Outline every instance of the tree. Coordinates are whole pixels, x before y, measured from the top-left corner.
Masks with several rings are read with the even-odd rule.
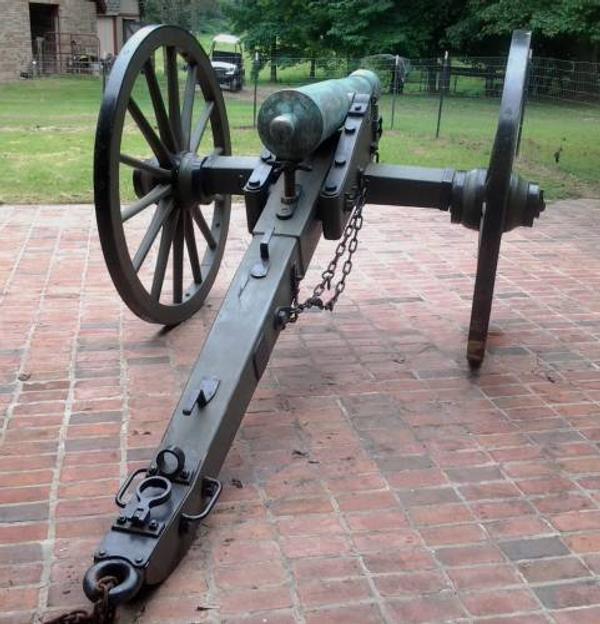
[[[530,0],[526,2],[519,0],[468,0],[462,17],[447,29],[448,41],[465,52],[500,51],[488,49],[501,44],[504,49],[506,40],[515,28],[525,28],[531,30],[534,35],[534,44],[537,49],[547,55],[565,56],[576,47],[583,45],[589,47],[600,44],[600,2],[596,0]]]
[[[322,41],[327,17],[323,10],[324,3],[315,1],[289,0],[285,2],[278,0],[231,0],[222,7],[237,34],[245,33],[244,39],[247,49],[258,51],[270,59],[271,69],[271,81],[277,81],[277,64],[292,64],[302,57],[314,58],[322,49]]]
[[[144,21],[150,23],[164,23],[177,25],[196,32],[205,29],[206,22],[211,23],[222,14],[216,0],[139,0],[140,12]]]

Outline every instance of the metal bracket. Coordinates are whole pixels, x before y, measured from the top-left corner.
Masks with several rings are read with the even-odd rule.
[[[289,219],[293,216],[302,192],[302,189],[300,185],[295,185],[295,194],[290,197],[282,197],[280,207],[276,214],[277,218],[284,220]]]
[[[151,517],[151,509],[168,501],[171,495],[172,487],[171,483],[166,477],[154,475],[145,478],[138,486],[134,495],[126,506],[124,511],[113,524],[113,528],[119,531],[136,533],[145,535],[156,536],[160,534],[164,524]],[[129,485],[137,471],[126,481],[125,490]],[[120,494],[124,491],[122,487]]]
[[[266,204],[270,187],[275,181],[279,174],[279,169],[274,166],[274,157],[266,150],[261,156],[261,161],[253,171],[251,175],[243,189],[245,201],[248,230],[252,232]]]
[[[191,389],[184,397],[184,404],[182,410],[184,415],[191,415],[196,405],[201,409],[209,403],[216,394],[220,381],[217,377],[202,377],[201,382],[200,390]]]
[[[267,275],[269,268],[270,253],[269,246],[272,237],[274,233],[274,227],[272,227],[265,232],[259,246],[260,254],[260,261],[253,265],[250,272],[253,277],[258,279],[263,278]]]

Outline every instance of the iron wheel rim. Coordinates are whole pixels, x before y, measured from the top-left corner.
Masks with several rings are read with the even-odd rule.
[[[505,75],[499,119],[486,177],[485,200],[479,230],[478,259],[468,340],[467,357],[470,365],[475,368],[480,366],[484,358],[485,354],[497,267],[509,193],[512,172],[518,144],[521,122],[525,111],[527,78],[531,37],[531,32],[515,31],[512,37]]]
[[[197,283],[194,266],[194,283],[182,292],[181,301],[167,304],[160,301],[162,286],[157,297],[153,285],[160,267],[156,266],[151,291],[143,284],[133,263],[137,258],[130,250],[125,233],[120,190],[121,162],[121,147],[127,112],[131,113],[132,92],[138,80],[150,79],[140,72],[159,48],[175,58],[175,74],[177,74],[177,58],[183,58],[187,63],[186,89],[193,82],[191,101],[204,99],[205,130],[210,127],[214,151],[222,155],[231,155],[231,144],[224,100],[208,58],[194,37],[186,31],[177,27],[160,25],[142,28],[127,42],[113,66],[99,114],[94,155],[94,190],[98,231],[105,260],[113,282],[123,301],[136,315],[145,320],[166,325],[175,325],[189,318],[201,307],[213,284],[223,256],[229,224],[231,201],[229,194],[215,197],[212,222],[207,225],[213,238],[211,248],[206,237],[206,251],[201,258],[195,253],[201,268],[201,281]],[[155,213],[171,198],[173,205],[160,228],[159,252],[167,225],[169,230],[165,245],[170,237],[167,259],[181,253],[184,245],[192,257],[188,245],[188,229],[194,230],[195,213],[193,208],[178,205],[173,181],[171,192],[157,201]],[[164,127],[159,124],[157,136],[172,158],[170,163],[164,158],[158,158],[136,120],[139,133],[144,137],[148,150],[155,158],[155,167],[172,172],[177,168],[174,158],[177,149],[184,153],[183,144],[168,146],[163,138]],[[171,91],[167,99],[163,96],[163,107],[168,113],[167,121],[175,137],[175,116],[171,114]],[[186,109],[190,93],[186,90],[180,112],[180,125],[188,122]],[[196,132],[200,129],[200,121],[194,130],[181,130],[180,139],[194,141]],[[172,71],[166,75],[170,90]],[[198,86],[203,97],[195,97]],[[201,131],[197,149],[205,134]],[[173,299],[177,297],[173,283]],[[157,243],[158,233],[151,244]],[[162,283],[166,280],[163,272]]]

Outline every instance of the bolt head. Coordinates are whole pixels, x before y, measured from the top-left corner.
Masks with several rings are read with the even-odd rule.
[[[117,519],[117,523],[121,525],[126,523],[126,518],[124,515],[120,515]]]
[[[143,556],[139,555],[137,555],[134,560],[135,562],[139,564],[143,562],[144,559]]]
[[[96,556],[100,558],[106,556],[106,550],[102,549],[101,549],[96,552]]]
[[[156,529],[158,526],[158,522],[155,520],[151,520],[150,524],[149,522],[149,527],[152,529]]]

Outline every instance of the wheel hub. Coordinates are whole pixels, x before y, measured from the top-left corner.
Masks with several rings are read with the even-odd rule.
[[[175,199],[176,208],[187,208],[202,203],[210,203],[212,198],[205,197],[201,190],[198,177],[201,170],[202,159],[192,152],[182,152],[173,156],[172,177],[173,195]],[[164,183],[149,172],[138,169],[134,169],[132,176],[134,190],[137,197],[142,198],[158,185]],[[145,161],[158,167],[158,159],[149,159]]]

